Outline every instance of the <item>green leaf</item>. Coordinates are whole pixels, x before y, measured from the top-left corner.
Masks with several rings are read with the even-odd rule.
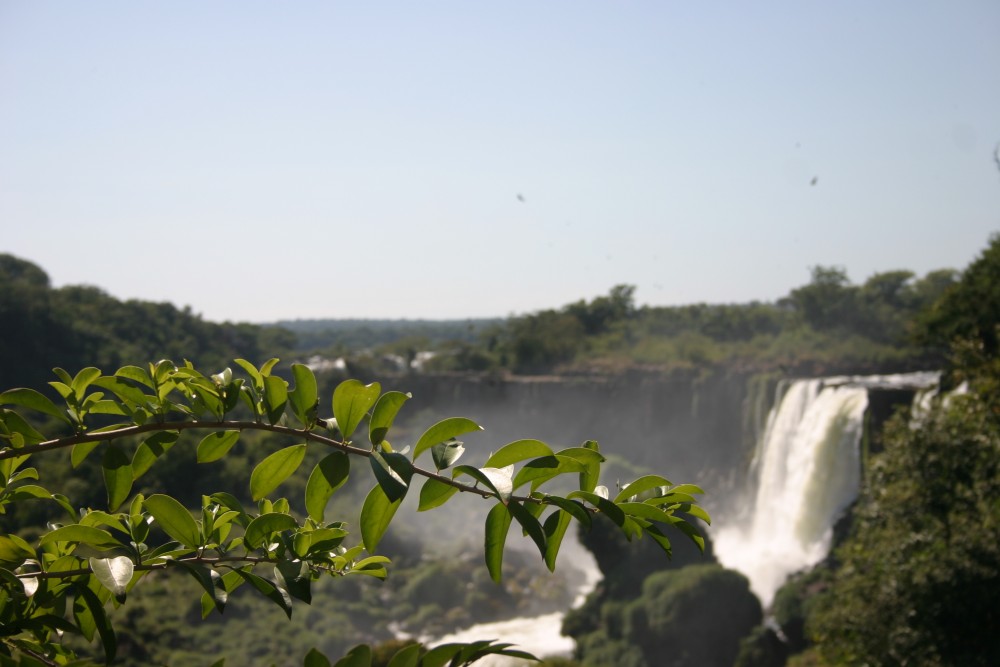
[[[436,469],[439,471],[447,468],[460,458],[465,450],[463,442],[455,440],[451,440],[436,444],[431,449]]]
[[[657,475],[647,475],[639,478],[621,490],[614,499],[613,502],[618,503],[648,491],[664,486],[668,486],[672,483],[665,478]]]
[[[407,492],[413,472],[413,466],[405,456],[397,453],[387,453],[383,454],[377,451],[373,451],[368,459],[378,482],[390,501],[400,500]]]
[[[350,460],[348,455],[342,452],[334,452],[322,459],[314,468],[307,481],[305,493],[305,505],[310,518],[320,523],[323,521],[326,506],[333,493],[347,481],[350,468]]]
[[[142,390],[129,383],[124,381],[118,377],[110,376],[104,376],[95,380],[93,384],[112,392],[121,400],[134,406],[142,406],[149,401],[154,397],[145,394]]]
[[[404,647],[394,654],[388,663],[388,667],[418,667],[421,647],[417,642]]]
[[[201,539],[199,527],[188,511],[175,499],[169,496],[161,494],[154,494],[145,499],[144,506],[168,536],[185,546],[193,548],[199,546]]]
[[[554,505],[567,512],[583,524],[585,528],[589,529],[591,525],[592,521],[591,513],[579,502],[552,495],[547,495],[543,497],[546,502]]]
[[[532,458],[550,456],[554,453],[546,444],[538,440],[530,439],[524,439],[509,443],[492,455],[486,462],[484,467],[495,467],[500,468]]]
[[[103,475],[108,495],[108,510],[114,512],[127,498],[131,490],[133,482],[133,471],[128,456],[116,444],[110,444],[105,451],[102,462]]]
[[[316,379],[311,369],[301,364],[295,363],[291,366],[295,387],[289,394],[289,398],[294,414],[304,426],[309,427],[314,423],[317,415],[318,399],[318,392]]]
[[[303,667],[332,667],[329,659],[315,648],[311,648],[306,655],[304,660]]]
[[[279,587],[286,589],[293,598],[301,600],[307,604],[311,604],[312,598],[311,588],[312,578],[312,572],[308,562],[299,561],[279,560],[274,569],[274,575]]]
[[[467,474],[486,486],[503,502],[507,502],[512,492],[512,483],[509,475],[505,469],[489,468],[478,469],[472,466],[463,465],[455,467],[454,473],[456,477],[462,474]]]
[[[372,652],[370,647],[362,644],[354,647],[342,658],[335,663],[334,667],[371,667],[372,657]]]
[[[287,617],[291,619],[292,609],[292,601],[287,591],[276,586],[271,582],[253,573],[238,569],[233,571],[239,576],[252,585],[261,593],[277,605],[285,612]]]
[[[465,433],[484,429],[476,423],[466,418],[453,417],[445,419],[431,426],[420,438],[414,448],[412,460],[416,461],[420,454],[438,443],[447,441]]]
[[[459,488],[429,477],[422,486],[419,499],[418,511],[426,511],[441,506],[457,492]]]
[[[487,567],[491,578],[497,583],[501,582],[503,552],[508,531],[513,517],[504,503],[499,503],[492,508],[487,517],[485,525],[485,555]]]
[[[126,589],[132,578],[134,570],[134,565],[131,559],[125,556],[118,556],[110,558],[89,558],[89,564],[92,571],[102,585],[109,590],[119,603],[124,603],[126,598]]]
[[[374,445],[379,445],[385,438],[398,412],[406,401],[411,398],[411,394],[394,391],[389,391],[382,395],[375,404],[369,424],[369,440]]]
[[[96,447],[101,443],[96,441],[94,442],[89,442],[79,443],[73,446],[71,450],[71,464],[73,468],[77,468]]]
[[[600,453],[595,441],[588,441],[581,447],[569,448],[556,452],[557,456],[574,458],[586,466],[579,476],[579,485],[581,490],[593,492],[597,485],[602,463],[606,460]],[[538,488],[536,483],[532,488]]]
[[[566,531],[572,520],[571,514],[561,509],[554,512],[547,517],[543,525],[543,529],[546,536],[546,549],[544,555],[544,559],[547,566],[550,571],[554,571],[559,550]]]
[[[19,537],[15,535],[0,535],[0,565],[6,569],[13,570],[23,564],[26,560],[35,558],[35,553],[33,549]]]
[[[138,446],[132,460],[132,467],[133,481],[145,474],[156,460],[170,450],[179,438],[179,431],[162,431],[153,434]]]
[[[87,388],[96,380],[101,376],[101,371],[93,367],[88,367],[80,370],[73,379],[71,385],[77,402],[82,402],[85,396]]]
[[[106,550],[125,546],[107,531],[94,527],[75,524],[61,527],[43,535],[39,541],[40,545],[62,542],[76,542],[88,545],[100,550]]]
[[[617,525],[620,527],[624,524],[626,517],[623,511],[616,505],[607,499],[595,493],[582,491],[574,491],[567,496],[568,500],[579,497],[598,509],[602,512]]]
[[[332,401],[332,409],[339,428],[345,440],[349,439],[368,411],[375,403],[381,391],[381,385],[376,382],[365,386],[359,380],[350,379],[339,384],[334,391]]]
[[[263,514],[252,520],[245,530],[244,542],[248,549],[254,549],[265,546],[264,540],[274,533],[294,529],[298,527],[296,520],[289,514],[274,512]]]
[[[234,360],[236,364],[242,367],[250,377],[253,383],[254,388],[259,392],[263,392],[263,377],[259,370],[250,362],[242,358],[238,358]]]
[[[74,587],[77,596],[83,600],[94,621],[97,631],[100,636],[106,657],[106,661],[109,665],[113,661],[117,651],[117,640],[112,626],[99,599],[90,589],[83,585],[77,583]]]
[[[176,566],[180,566],[197,580],[204,590],[215,609],[222,614],[228,599],[228,593],[221,575],[215,569],[196,564],[179,561],[175,561]]]
[[[266,496],[294,473],[301,463],[305,455],[306,445],[302,444],[284,448],[273,453],[258,464],[251,473],[250,488],[252,499],[256,501]]]
[[[527,483],[532,481],[532,489],[536,488],[543,483],[561,474],[576,472],[586,472],[587,464],[566,456],[556,455],[545,456],[531,460],[520,469],[513,479],[513,485],[515,489]]]
[[[0,393],[0,405],[19,405],[58,418],[64,422],[69,423],[65,410],[61,410],[47,397],[35,390],[27,388],[15,388]]]
[[[225,456],[238,440],[241,432],[237,430],[226,430],[228,431],[214,432],[209,434],[202,439],[197,447],[197,459],[198,463],[203,463],[212,462],[220,459]]]
[[[115,377],[122,377],[133,381],[143,385],[152,390],[156,389],[152,379],[147,371],[137,366],[124,366],[115,372]]]
[[[390,501],[380,485],[376,485],[369,493],[364,502],[360,518],[360,526],[363,543],[368,552],[374,554],[377,546],[383,536],[402,500]]]
[[[510,512],[528,535],[535,543],[538,548],[542,558],[546,558],[546,537],[542,527],[537,518],[530,512],[517,502],[509,502],[508,507]]]
[[[288,397],[287,382],[279,377],[275,376],[266,376],[264,379],[264,402],[268,419],[271,424],[277,423],[284,412]]]

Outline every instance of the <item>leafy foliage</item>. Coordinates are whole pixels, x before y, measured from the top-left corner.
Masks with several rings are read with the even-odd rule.
[[[595,442],[554,452],[539,441],[517,441],[501,449],[482,467],[454,465],[464,451],[453,439],[481,428],[469,419],[451,418],[432,426],[410,447],[396,451],[388,440],[392,422],[409,395],[349,379],[336,387],[329,403],[333,416],[323,419],[316,380],[305,366],[293,365],[294,388],[273,373],[276,358],[259,367],[239,358],[242,377],[229,369],[207,376],[188,363],[179,366],[165,360],[143,367],[126,365],[109,376],[90,366],[72,375],[59,368],[51,386],[61,398],[61,404],[30,388],[0,392],[0,512],[11,512],[30,502],[49,501],[63,514],[32,539],[13,532],[0,534],[0,654],[19,664],[71,664],[76,653],[57,637],[61,631],[100,641],[106,663],[113,660],[120,644],[109,609],[125,604],[141,581],[159,574],[186,574],[200,586],[202,615],[223,612],[236,589],[254,591],[290,617],[299,602],[310,604],[316,580],[360,575],[385,579],[390,558],[375,552],[401,502],[416,481],[422,478],[421,510],[442,505],[458,491],[491,501],[485,529],[485,558],[491,577],[500,581],[507,533],[514,524],[531,537],[550,570],[554,569],[562,537],[573,518],[589,525],[592,514],[605,514],[628,539],[645,536],[669,554],[672,546],[662,528],[674,525],[701,547],[700,538],[682,515],[709,519],[690,497],[693,486],[673,487],[661,477],[646,477],[611,498],[608,489],[597,485],[603,458]],[[199,461],[223,461],[239,441],[257,431],[292,440],[259,459],[247,482],[252,506],[226,490],[203,493],[199,507],[189,508],[169,493],[136,493],[134,486],[187,431],[205,432],[196,448]],[[99,459],[106,493],[106,509],[78,508],[68,496],[45,487],[33,460],[64,449],[76,467]],[[361,544],[353,544],[347,521],[326,519],[326,504],[351,473],[351,459],[367,459],[375,481],[359,514]],[[390,662],[415,666],[468,664],[489,653],[532,658],[507,644],[487,642],[439,646],[423,652],[404,646]],[[305,461],[313,461],[300,505],[271,495],[297,474]],[[359,645],[335,665],[370,665],[371,648]],[[556,478],[577,480],[580,488],[561,496],[540,490]],[[417,466],[419,455],[436,448],[434,471]],[[332,664],[316,650],[305,657],[308,665]],[[34,425],[23,416],[24,411],[43,417]],[[40,433],[52,427],[63,431],[54,438]],[[423,503],[428,487],[435,500]]]

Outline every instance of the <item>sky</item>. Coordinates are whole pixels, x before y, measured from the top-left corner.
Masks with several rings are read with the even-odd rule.
[[[994,154],[1000,141],[1000,4],[996,0],[845,2],[506,1],[337,2],[181,1],[162,2],[0,0],[0,250],[39,264],[57,285],[90,283],[119,298],[174,302],[213,320],[269,321],[302,318],[454,318],[507,316],[593,298],[622,283],[635,285],[639,305],[773,301],[808,282],[813,266],[842,266],[856,284],[881,271],[964,268],[1000,228],[1000,172]]]

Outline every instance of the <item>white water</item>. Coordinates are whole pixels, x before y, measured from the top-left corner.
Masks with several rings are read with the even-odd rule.
[[[432,639],[428,644],[432,646],[452,642],[471,642],[486,639],[492,639],[515,644],[515,648],[526,651],[540,657],[569,656],[574,648],[574,640],[560,634],[564,612],[555,612],[539,616],[518,618],[475,625],[453,634]],[[570,530],[566,533],[559,557],[560,561],[569,561],[572,567],[581,571],[584,576],[577,589],[573,607],[579,606],[602,577],[592,556],[576,539],[574,531]],[[520,660],[499,656],[489,656],[475,664],[485,667],[510,667],[514,665],[531,664]]]
[[[938,381],[936,372],[889,376],[843,377],[794,381],[771,413],[752,466],[756,486],[751,506],[741,519],[718,527],[713,534],[716,555],[724,566],[743,572],[764,606],[769,605],[776,591],[790,574],[813,565],[829,552],[833,525],[844,510],[856,498],[860,484],[860,464],[859,445],[867,402],[867,389],[873,387],[925,387]]]

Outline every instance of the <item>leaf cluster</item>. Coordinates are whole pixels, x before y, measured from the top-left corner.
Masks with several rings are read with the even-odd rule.
[[[662,476],[646,475],[612,493],[598,483],[603,459],[596,441],[556,451],[538,440],[518,440],[493,453],[482,467],[456,464],[466,449],[457,438],[482,428],[467,418],[449,418],[432,425],[410,446],[396,450],[388,439],[397,414],[411,396],[350,379],[337,385],[328,404],[333,416],[322,418],[316,377],[306,366],[292,364],[293,385],[272,373],[276,359],[259,366],[237,358],[241,376],[227,368],[213,375],[165,360],[144,367],[126,365],[109,376],[90,366],[72,375],[59,368],[51,384],[61,403],[33,389],[19,388],[0,393],[0,511],[9,512],[25,501],[50,501],[63,513],[33,543],[14,533],[0,535],[0,655],[51,664],[70,664],[76,656],[58,640],[58,632],[70,632],[101,641],[107,663],[117,654],[118,641],[107,608],[124,604],[134,587],[153,572],[183,572],[201,587],[201,615],[224,611],[229,597],[238,587],[254,591],[291,616],[294,601],[311,603],[313,583],[321,577],[364,575],[384,580],[390,560],[375,551],[407,493],[420,477],[419,511],[437,508],[461,491],[493,502],[484,527],[485,562],[492,579],[500,581],[505,540],[514,523],[533,540],[549,570],[553,570],[565,531],[574,520],[588,527],[595,513],[603,513],[630,539],[647,536],[669,555],[672,547],[663,527],[674,526],[701,547],[703,538],[684,516],[710,520],[695,500],[700,489],[692,485],[674,486]],[[224,459],[245,431],[274,432],[300,441],[271,452],[254,466],[247,484],[253,507],[224,491],[207,492],[192,510],[167,493],[134,493],[135,482],[157,464],[186,430],[206,432],[197,445],[197,460],[202,464]],[[108,502],[105,509],[76,508],[68,497],[45,487],[33,459],[66,449],[74,467],[98,455]],[[347,480],[356,460],[365,458],[375,482],[365,499],[358,520],[360,544],[352,541],[348,521],[327,519],[328,501]],[[481,642],[415,654],[401,651],[398,665],[463,665],[488,653],[522,655],[507,645]],[[322,452],[309,474],[299,507],[273,493],[300,468],[310,447]],[[21,414],[26,410],[60,424],[63,434],[50,438]],[[561,496],[541,490],[557,478],[577,480],[577,489]],[[351,652],[337,665],[368,665],[366,647]],[[430,451],[434,470],[418,467],[418,457]],[[316,652],[305,664],[325,664]]]

